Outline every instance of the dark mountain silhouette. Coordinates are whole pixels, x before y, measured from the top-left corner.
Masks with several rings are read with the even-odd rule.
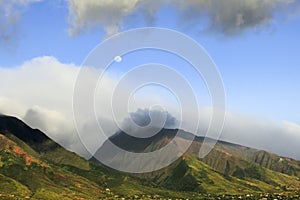
[[[48,150],[44,148],[43,144],[47,143],[47,142],[52,144],[54,146],[52,147],[57,147],[57,144],[52,141],[49,137],[39,130],[30,128],[30,127],[20,120],[14,117],[2,115],[0,115],[0,132],[5,135],[8,135],[13,133],[13,135],[27,144],[37,151],[41,151]],[[49,147],[49,144],[46,146]]]

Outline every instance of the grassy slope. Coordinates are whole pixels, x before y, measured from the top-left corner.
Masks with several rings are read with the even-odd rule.
[[[296,174],[288,175],[287,171],[280,171],[281,167],[284,163],[288,166],[293,166],[293,170],[297,170],[297,162],[293,161],[279,161],[280,157],[273,154],[270,154],[269,162],[274,163],[271,165],[265,165],[264,162],[256,162],[251,159],[252,157],[257,155],[261,151],[223,142],[217,144],[216,148],[212,150],[208,156],[203,159],[199,160],[197,154],[201,145],[201,140],[197,141],[194,141],[187,153],[183,157],[168,167],[152,173],[137,175],[140,177],[150,180],[163,187],[179,191],[195,191],[203,193],[224,194],[235,194],[277,192],[300,190],[300,186],[299,177],[295,176]],[[146,148],[152,149],[156,146],[162,146],[156,142],[155,142]],[[246,154],[250,155],[248,157],[242,158]],[[268,158],[266,154],[264,158]]]
[[[299,177],[300,177],[300,162],[290,158],[281,157],[275,154],[264,151],[241,146],[228,143],[221,142],[215,147],[218,149],[222,151],[228,152],[228,153],[233,155],[233,156],[242,158],[250,162],[254,162],[258,164],[263,167],[270,169],[274,171],[281,172],[289,175],[293,175]]]
[[[18,196],[23,198],[28,197],[32,195],[32,193],[28,188],[17,181],[8,177],[4,176],[5,175],[0,174],[0,197],[3,196]]]
[[[106,198],[111,199],[117,199],[123,197],[131,197],[138,196],[144,199],[151,199],[161,197],[177,197],[188,198],[190,193],[170,191],[165,189],[157,188],[156,185],[145,180],[134,177],[130,175],[118,172],[85,160],[74,154],[62,149],[50,153],[51,156],[46,156],[50,154],[44,153],[40,154],[31,149],[28,145],[12,135],[9,136],[10,138],[0,134],[0,199],[21,198],[29,197],[32,199],[98,199]],[[26,163],[26,158],[30,157],[31,163]],[[73,163],[69,161],[80,161],[78,163]],[[64,157],[69,159],[60,159]],[[67,163],[70,162],[72,166]]]
[[[16,190],[15,195],[18,195],[22,197],[29,196],[35,199],[57,199],[55,198],[70,199],[78,198],[97,199],[103,193],[104,189],[98,185],[87,179],[71,173],[63,169],[61,169],[35,156],[37,153],[30,154],[33,150],[24,143],[20,146],[26,147],[23,149],[15,142],[3,135],[0,135],[0,149],[1,165],[0,169],[1,179],[1,185],[6,187],[0,187],[0,194],[15,194],[9,190]],[[20,144],[23,142],[19,141],[17,142]]]

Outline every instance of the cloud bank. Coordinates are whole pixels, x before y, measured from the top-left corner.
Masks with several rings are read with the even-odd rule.
[[[61,63],[53,57],[38,57],[21,64],[23,65],[12,68],[0,68],[0,113],[16,116],[23,120],[31,126],[39,129],[48,134],[48,136],[67,148],[76,151],[82,155],[88,155],[84,148],[80,143],[72,119],[72,99],[74,83],[79,69],[74,65]]]
[[[73,90],[77,75],[79,71],[79,66],[61,63],[53,57],[37,57],[13,68],[0,68],[0,113],[16,116],[22,119],[32,127],[38,128],[46,133],[50,137],[68,149],[74,151],[82,156],[89,157],[90,155],[82,144],[77,134],[73,119],[72,106],[72,102]],[[282,155],[300,159],[299,153],[300,149],[299,143],[300,139],[300,125],[289,121],[276,122],[263,119],[235,114],[227,112],[225,126],[220,139],[269,151]],[[149,110],[147,106],[135,112],[128,113],[127,117],[131,117],[135,123],[141,126],[145,126],[150,122],[149,117],[154,115],[158,119],[162,118],[166,119],[165,128],[177,128],[180,117],[174,110],[158,111]],[[81,120],[82,124],[76,127],[87,134],[83,136],[91,143],[90,152],[96,151],[99,147],[105,138],[95,138],[96,134],[99,129],[97,122],[92,118],[83,114]],[[205,133],[210,117],[210,108],[201,110],[199,136]],[[119,128],[113,123],[111,118],[106,118],[105,112],[97,118],[102,121],[105,125],[104,129],[108,130],[113,135]],[[187,132],[191,123],[195,123],[195,119],[184,119],[181,125]],[[106,84],[106,88],[110,88],[114,80],[107,77]],[[123,124],[130,126],[125,115]],[[103,91],[105,96],[109,90]],[[149,97],[152,104],[154,100]]]
[[[281,155],[291,157],[300,160],[300,154],[299,156],[300,148],[299,144],[300,138],[300,125],[292,122],[284,121],[278,122],[265,119],[261,118],[256,118],[242,115],[238,114],[227,113],[226,117],[227,117],[226,123],[222,134],[220,139],[229,141],[235,143],[241,144],[246,146],[253,147],[275,153]]]
[[[177,12],[177,19],[179,24],[189,29],[220,33],[224,35],[235,35],[250,29],[257,29],[269,26],[274,22],[277,14],[281,11],[288,13],[290,8],[299,5],[299,1],[295,0],[249,0],[245,1],[237,0],[229,0],[225,1],[215,0],[187,0],[183,1],[173,0],[132,0],[128,1],[114,0],[68,0],[69,10],[69,20],[72,26],[70,30],[71,35],[86,31],[92,28],[99,27],[104,27],[108,35],[116,33],[124,26],[125,22],[133,24],[131,21],[140,20],[139,18],[143,18],[145,23],[153,21],[157,16],[157,13],[162,7],[167,6],[174,8]]]

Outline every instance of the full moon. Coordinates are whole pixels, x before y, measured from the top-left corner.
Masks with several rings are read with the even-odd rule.
[[[122,61],[122,57],[121,56],[117,56],[114,58],[115,62],[121,62]]]

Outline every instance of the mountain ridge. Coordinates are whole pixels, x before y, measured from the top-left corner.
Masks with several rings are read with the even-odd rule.
[[[237,182],[241,181],[246,182],[260,181],[259,185],[254,187],[248,185],[247,187],[260,191],[258,186],[267,184],[272,186],[268,190],[273,190],[278,187],[286,188],[287,186],[279,180],[273,181],[275,175],[284,179],[285,175],[294,176],[298,182],[300,175],[300,167],[299,162],[293,159],[282,157],[272,153],[223,141],[218,141],[210,153],[203,159],[198,159],[198,153],[204,139],[203,137],[196,137],[187,152],[172,165],[151,173],[136,175],[139,177],[145,177],[151,180],[157,184],[167,188],[178,190],[187,189],[178,185],[184,184],[176,180],[172,187],[171,181],[173,176],[177,177],[177,171],[180,169],[186,172],[181,178],[186,181],[183,177],[187,176],[189,181],[198,187],[200,191],[204,191],[201,182],[205,185],[205,178],[208,184],[212,181],[205,176],[201,177],[192,169],[194,168],[199,171],[206,166],[210,171],[215,171],[223,175],[216,181],[225,183],[227,178],[233,178]],[[179,137],[174,139],[178,129],[163,129],[155,136],[148,138],[136,138],[123,132],[119,132],[110,138],[112,143],[124,149],[134,152],[152,152],[163,147],[170,142],[174,142],[180,144],[180,140],[190,139],[187,137]],[[107,155],[110,160],[115,163],[120,162],[125,155],[112,154],[109,150],[109,146],[105,142],[96,153],[97,158],[97,153],[106,152],[101,155]],[[136,141],[147,141],[141,145],[136,146]],[[210,190],[216,192],[219,187],[215,187]]]
[[[0,115],[0,132],[2,132],[2,134],[7,135],[12,132],[13,132],[15,136],[19,138],[19,139],[32,146],[35,150],[39,151],[43,151],[40,144],[47,142],[51,142],[52,140],[45,134],[38,129],[33,129],[19,119],[15,117],[3,115]],[[55,145],[54,143],[51,145]]]

